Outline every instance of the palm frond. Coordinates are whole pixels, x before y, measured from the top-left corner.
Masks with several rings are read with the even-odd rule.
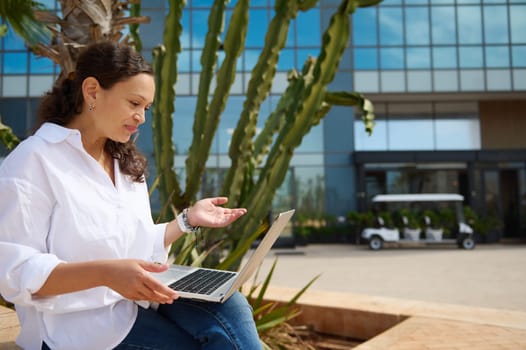
[[[245,242],[229,253],[229,254],[224,261],[220,263],[217,267],[219,269],[228,269],[244,256],[246,252],[250,249],[252,242],[264,232],[268,229],[268,224],[263,224],[247,238]]]
[[[44,23],[41,22],[36,19],[35,14],[38,11],[44,11],[45,9],[43,5],[35,1],[27,0],[2,0],[0,3],[0,15],[19,36],[31,47],[38,45],[40,43],[48,43],[51,38],[51,33]]]

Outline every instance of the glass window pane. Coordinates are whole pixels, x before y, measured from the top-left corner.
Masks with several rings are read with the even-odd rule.
[[[408,91],[417,92],[427,92],[431,91],[431,71],[407,71],[408,87]]]
[[[183,49],[188,48],[190,48],[190,38],[191,34],[190,17],[190,11],[185,9],[184,11],[183,9],[182,22],[183,30],[180,38]],[[141,30],[141,36],[143,32],[143,31],[142,27]],[[149,25],[147,26],[142,26],[144,27],[148,27]]]
[[[26,125],[27,121],[26,117],[28,113],[27,108],[27,100],[24,98],[12,98],[8,99],[4,99],[0,105],[0,114],[2,117],[2,122],[11,127],[13,131],[17,136],[21,137],[25,137],[27,133],[31,126]]]
[[[457,71],[447,70],[440,70],[438,71],[434,71],[433,74],[434,91],[444,91],[453,92],[458,90],[458,82]]]
[[[30,64],[30,72],[32,73],[43,74],[49,74],[53,73],[54,69],[54,64],[49,58],[41,56],[37,56],[30,52],[29,54]]]
[[[144,8],[162,8],[164,4],[165,1],[163,0],[150,0],[152,1],[148,1],[141,4],[141,9]]]
[[[305,12],[300,12],[297,18],[297,46],[320,46],[321,42],[320,21],[320,14],[319,10],[313,9]]]
[[[2,92],[4,97],[15,97],[26,96],[27,92],[26,93],[27,81],[27,76],[4,76],[2,80],[3,86]]]
[[[9,24],[8,27],[6,35],[3,37],[4,47],[5,50],[26,50],[26,48],[24,40],[19,37],[15,32]]]
[[[368,150],[387,150],[387,125],[386,121],[381,119],[376,119],[374,129],[371,135],[369,135],[363,131],[365,126],[361,120],[356,120],[354,123],[354,134],[355,150],[359,151]]]
[[[187,154],[189,148],[191,144],[193,132],[192,132],[194,117],[195,107],[197,99],[196,97],[178,97],[175,101],[175,106],[173,131],[172,133],[176,154]]]
[[[268,0],[253,0],[249,3],[253,6],[268,6]]]
[[[451,150],[456,149],[461,150],[480,149],[480,131],[479,120],[474,118],[472,119],[437,119],[435,122],[436,148],[440,150]]]
[[[393,119],[389,121],[388,128],[389,150],[431,150],[434,148],[433,127],[432,120],[415,120],[405,119],[401,120]]]
[[[405,9],[406,33],[406,45],[425,45],[429,44],[430,40],[429,28],[428,7],[410,7]]]
[[[482,47],[468,47],[459,47],[459,62],[461,68],[481,68],[483,65],[483,56]]]
[[[44,95],[44,93],[51,89],[53,85],[53,76],[49,75],[45,76],[30,76],[29,81],[29,96],[40,97]]]
[[[526,90],[526,69],[517,69],[513,70],[513,85],[514,90]]]
[[[144,46],[143,49],[143,53],[150,51],[155,46],[161,41],[165,26],[164,23],[165,15],[162,10],[158,9],[141,9],[141,15],[147,16],[151,18],[151,21],[147,24],[142,24],[139,29],[140,33],[141,40]],[[182,41],[182,45],[184,49],[190,48],[189,41],[189,30],[185,31],[185,29],[183,29]],[[188,28],[189,27],[188,23],[183,24],[183,28]]]
[[[45,8],[50,9],[55,9],[55,0],[39,0],[38,2],[42,4]]]
[[[407,58],[407,69],[413,69],[430,68],[431,66],[430,50],[427,46],[426,48],[407,48],[406,52]]]
[[[353,41],[354,45],[376,45],[378,41],[377,34],[377,7],[369,7],[367,8],[360,8],[356,10],[355,14],[351,17],[352,19],[353,31],[352,29]]]
[[[485,46],[486,62],[486,66],[492,68],[504,68],[510,66],[509,47],[505,46]]]
[[[239,119],[243,106],[244,97],[240,96],[231,96],[228,100],[224,111],[222,114],[218,129],[216,135],[216,144],[213,148],[213,152],[227,153],[230,145],[231,138]]]
[[[337,91],[350,91],[352,88],[352,77],[350,72],[339,72],[339,73],[335,75],[333,79],[329,84],[327,88],[330,90]]]
[[[208,16],[210,12],[209,10],[200,10],[194,9],[191,13],[191,21],[192,25],[191,34],[191,44],[193,48],[200,48],[204,47],[205,38],[208,31]],[[228,27],[225,25],[225,33]]]
[[[486,43],[490,44],[497,43],[508,43],[509,40],[508,31],[507,8],[504,6],[484,6],[484,35]]]
[[[323,167],[296,167],[294,170],[294,183],[296,191],[296,203],[290,203],[290,198],[293,197],[290,192],[291,184],[284,182],[285,186],[281,186],[274,200],[277,204],[272,207],[277,209],[283,206],[283,209],[296,205],[299,212],[308,217],[313,217],[318,213],[325,212],[325,188],[324,171]]]
[[[480,7],[470,6],[459,6],[457,10],[459,44],[478,44],[482,43],[482,33],[481,12]]]
[[[289,84],[288,80],[287,73],[283,72],[277,72],[272,84],[272,87],[271,92],[275,94],[281,94],[285,91]]]
[[[178,70],[181,72],[190,72],[191,70],[191,51],[187,50],[183,50],[179,55],[178,62]],[[198,65],[194,67],[195,70],[199,69],[200,65],[199,60],[198,58],[196,62]],[[192,56],[198,56],[200,52],[194,51]]]
[[[278,67],[277,66],[278,71],[287,71],[291,69],[296,67],[294,60],[294,51],[290,49],[283,49],[280,54],[279,56]]]
[[[526,5],[511,5],[510,8],[510,19],[511,35],[511,39],[512,43],[526,43]]]
[[[251,9],[249,12],[249,20],[245,45],[247,47],[253,48],[258,47],[263,47],[269,21],[268,17],[268,13],[266,9]]]
[[[457,68],[457,53],[455,47],[433,47],[433,66],[436,68]]]
[[[521,45],[523,46],[513,46],[512,49],[512,63],[513,67],[526,67],[526,45]]]
[[[379,92],[379,76],[378,72],[358,72],[360,71],[354,73],[354,89],[361,92]]]
[[[348,71],[352,69],[352,55],[353,51],[354,51],[352,47],[348,46],[344,51],[341,58],[339,65],[339,70],[342,71]]]
[[[287,35],[286,46],[288,47],[292,47],[296,46],[296,41],[297,25],[296,20],[292,20],[289,26],[289,29]]]
[[[258,60],[261,51],[259,50],[255,50],[245,49],[243,53],[244,64],[243,71],[248,72],[246,71],[251,71],[256,64]]]
[[[481,91],[485,90],[484,74],[484,70],[460,70],[460,85],[462,91]]]
[[[313,48],[309,49],[298,49],[296,50],[297,58],[297,64],[300,69],[303,67],[306,61],[309,57],[317,57],[319,54],[319,48]]]
[[[405,77],[403,71],[382,71],[381,74],[381,84],[382,92],[405,92]]]
[[[243,84],[243,74],[236,74],[234,81],[231,87],[231,94],[235,94],[239,95],[244,93],[244,87],[246,87],[247,86]],[[194,93],[197,94],[197,90],[196,88],[199,84],[197,80],[194,84]]]
[[[3,73],[6,74],[14,74],[27,73],[28,69],[27,68],[27,62],[28,54],[27,52],[21,53],[16,53],[4,52]]]
[[[432,23],[432,38],[434,44],[452,44],[456,43],[456,35],[455,16],[454,7],[446,6],[444,7],[432,7],[431,11]]]
[[[404,69],[404,57],[402,48],[380,48],[380,61],[382,69]]]
[[[321,123],[311,129],[308,134],[304,137],[300,146],[296,150],[296,152],[323,152],[323,120]]]
[[[506,69],[490,69],[492,70],[487,70],[486,74],[487,80],[488,90],[507,90],[511,89],[511,74],[510,70]]]
[[[314,153],[310,152],[308,153],[302,152],[304,153],[295,153],[292,158],[290,163],[290,167],[307,166],[316,166],[324,163],[324,158],[323,153]]]
[[[354,51],[354,63],[355,69],[378,69],[378,50],[375,48],[356,48]]]
[[[175,87],[177,96],[184,95],[189,95],[191,91],[190,80],[190,75],[187,73],[179,73],[177,79],[176,85]],[[176,100],[176,107],[178,106],[177,103],[178,103]]]
[[[379,10],[380,36],[380,45],[403,45],[403,33],[402,8],[384,8],[380,7]]]

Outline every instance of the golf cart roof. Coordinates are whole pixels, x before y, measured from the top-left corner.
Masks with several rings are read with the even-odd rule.
[[[372,201],[375,202],[424,202],[447,201],[464,201],[464,196],[457,194],[438,193],[436,194],[393,194],[377,195],[373,197]]]

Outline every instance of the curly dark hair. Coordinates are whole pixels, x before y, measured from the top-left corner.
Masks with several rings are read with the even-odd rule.
[[[41,102],[38,112],[38,127],[45,122],[49,122],[64,126],[71,122],[77,114],[81,112],[84,101],[82,90],[82,82],[88,77],[95,77],[103,89],[109,89],[115,84],[126,80],[141,73],[153,75],[153,70],[151,66],[144,58],[131,47],[108,41],[104,41],[87,46],[80,55],[77,62],[75,72],[67,78],[57,82],[50,91],[46,93]],[[146,158],[138,150],[133,139],[125,143],[108,140],[105,145],[105,149],[113,158],[118,160],[122,173],[129,175],[136,182],[143,182],[147,165]]]

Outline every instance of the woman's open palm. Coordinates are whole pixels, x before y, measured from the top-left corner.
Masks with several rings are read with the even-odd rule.
[[[247,212],[247,210],[243,208],[225,208],[220,206],[228,202],[228,197],[215,197],[213,198],[207,198],[197,201],[188,211],[188,223],[193,226],[211,227],[214,228],[224,227],[229,225]]]

